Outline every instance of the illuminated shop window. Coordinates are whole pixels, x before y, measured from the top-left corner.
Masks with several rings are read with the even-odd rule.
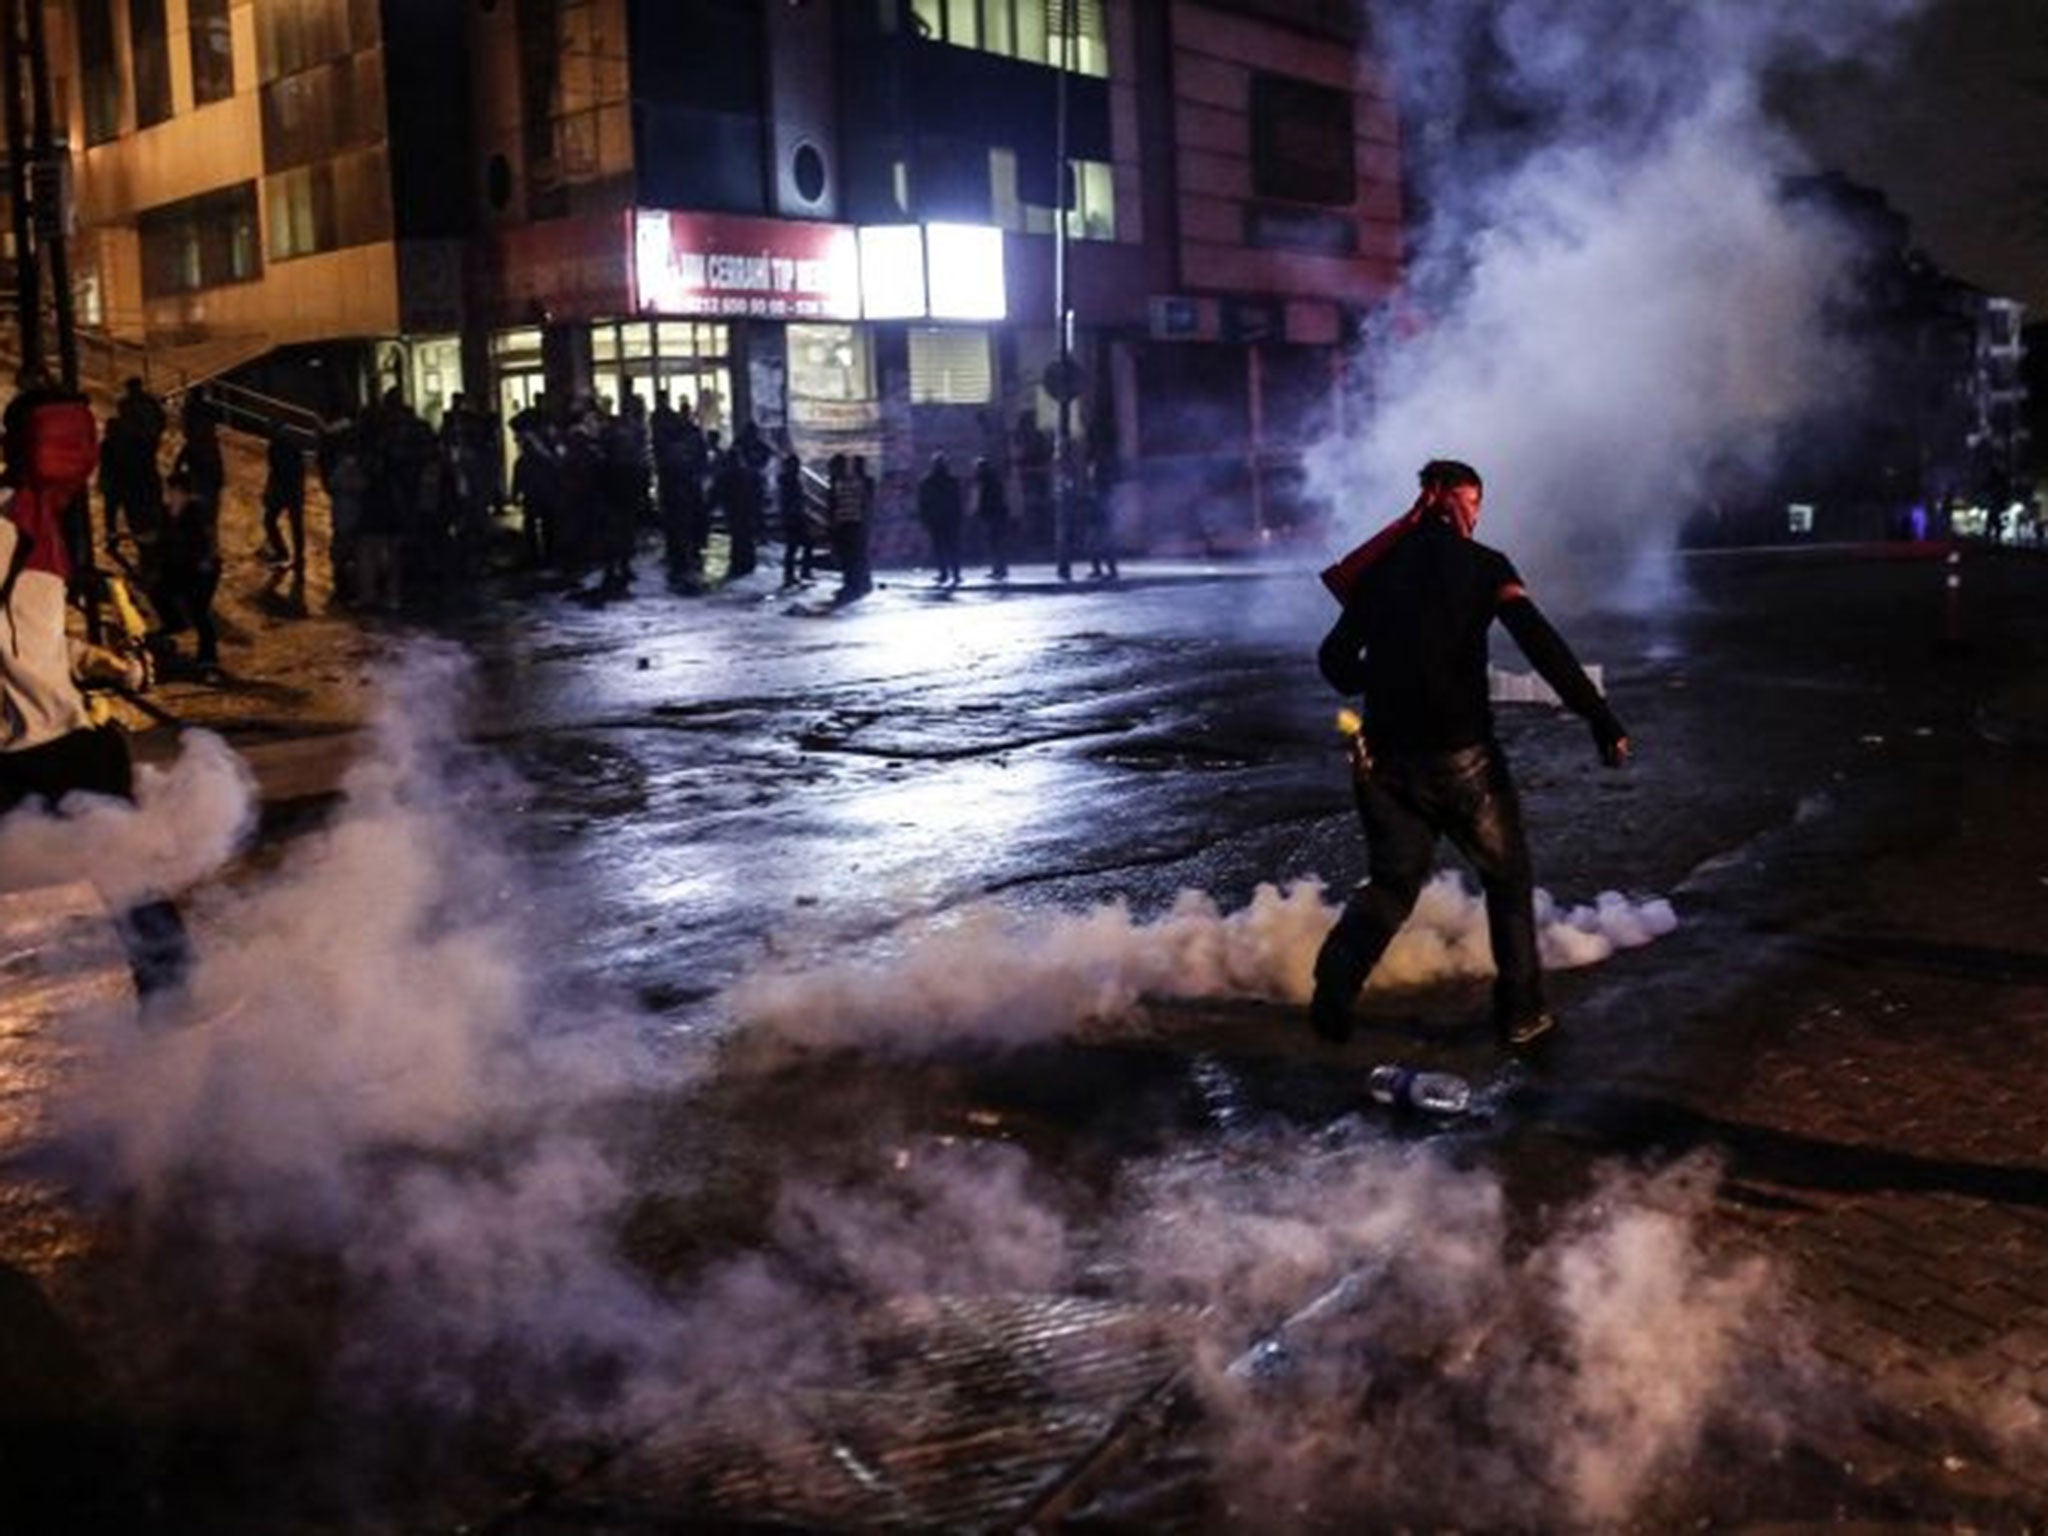
[[[542,354],[542,333],[538,328],[526,327],[498,332],[492,335],[489,342],[490,351],[494,361],[508,364],[525,361],[538,362]]]
[[[908,330],[909,376],[909,400],[914,404],[981,405],[992,400],[993,373],[991,339],[987,330],[976,327],[913,327]]]
[[[812,400],[862,401],[874,399],[870,346],[865,326],[792,324],[786,327],[788,388],[791,395]]]
[[[616,409],[632,394],[650,411],[664,393],[672,404],[688,404],[705,430],[730,431],[729,409],[732,396],[730,327],[724,323],[636,320],[595,323],[590,329],[593,393]]]
[[[1076,73],[1107,77],[1109,70],[1102,0],[911,0],[912,25],[918,36],[947,44],[1000,54],[1028,62],[1060,66],[1064,43],[1066,59]]]
[[[729,326],[722,323],[661,321],[659,325],[659,353],[664,359],[701,357],[710,358],[724,358],[730,354]]]

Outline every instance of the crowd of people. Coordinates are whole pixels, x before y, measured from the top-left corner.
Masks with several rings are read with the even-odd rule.
[[[642,533],[658,531],[668,582],[679,590],[702,590],[715,579],[707,561],[716,525],[726,534],[726,558],[719,579],[742,579],[757,570],[763,543],[780,540],[784,587],[811,582],[827,557],[839,576],[834,602],[854,603],[872,590],[877,481],[862,453],[834,453],[819,474],[808,469],[785,437],[779,448],[750,420],[728,442],[696,418],[689,403],[657,391],[652,411],[632,392],[617,410],[582,397],[559,409],[543,392],[510,420],[516,454],[509,489],[519,513],[521,549],[532,566],[557,571],[575,588],[595,574],[597,599],[619,596],[629,590]],[[1003,467],[984,455],[963,485],[943,453],[935,455],[918,488],[916,514],[928,537],[934,584],[959,585],[969,497],[987,549],[991,579],[1007,580],[1015,527]],[[1074,539],[1098,578],[1119,574],[1109,525],[1107,471],[1101,461],[1076,476]],[[1027,508],[1052,502],[1051,440],[1041,432],[1048,454],[1041,474],[1035,456],[1017,474]]]
[[[306,512],[309,477],[315,472],[331,506],[330,580],[337,604],[384,613],[480,577],[496,559],[526,568],[595,603],[628,595],[642,550],[656,545],[670,587],[692,593],[754,574],[766,545],[780,542],[783,588],[798,589],[836,572],[835,605],[853,604],[873,590],[878,483],[863,454],[832,453],[820,470],[806,466],[785,435],[775,446],[755,422],[744,422],[730,439],[699,421],[690,404],[658,390],[651,410],[630,390],[618,405],[583,395],[559,402],[540,392],[508,422],[513,458],[507,475],[500,418],[458,392],[432,425],[394,387],[351,419],[316,432],[284,420],[269,429],[262,494],[262,558],[302,594],[309,555]],[[130,554],[168,638],[190,632],[195,649],[189,664],[205,677],[219,668],[212,602],[221,576],[220,503],[227,484],[217,414],[201,391],[183,399],[174,428],[163,403],[131,378],[104,426],[99,475],[106,549]],[[934,585],[960,586],[970,529],[977,529],[990,580],[1007,581],[1017,543],[1052,531],[1053,441],[1026,412],[960,475],[945,452],[933,455],[915,489],[915,518],[926,535]],[[1071,547],[1099,578],[1117,576],[1104,463],[1092,458],[1072,473]],[[1060,546],[1059,572],[1068,576],[1067,544]],[[174,432],[168,475],[160,469]]]

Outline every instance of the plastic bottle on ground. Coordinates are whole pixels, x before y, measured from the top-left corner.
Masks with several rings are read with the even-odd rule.
[[[1465,1113],[1471,1104],[1471,1088],[1464,1078],[1447,1072],[1415,1070],[1398,1064],[1384,1064],[1373,1068],[1368,1080],[1368,1091],[1374,1100],[1389,1107],[1408,1108],[1439,1115],[1457,1115]]]

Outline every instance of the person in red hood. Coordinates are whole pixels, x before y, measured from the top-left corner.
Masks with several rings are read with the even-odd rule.
[[[1487,634],[1498,618],[1565,705],[1588,721],[1602,761],[1617,768],[1629,755],[1627,732],[1566,645],[1536,607],[1507,556],[1475,540],[1484,484],[1470,464],[1434,459],[1420,471],[1421,494],[1406,515],[1322,575],[1344,610],[1319,649],[1319,669],[1338,692],[1363,695],[1363,726],[1353,747],[1353,789],[1368,843],[1369,878],[1353,891],[1318,954],[1310,1022],[1318,1035],[1337,1044],[1350,1038],[1352,1002],[1420,896],[1439,836],[1448,836],[1480,874],[1497,974],[1493,1002],[1496,1030],[1509,1049],[1526,1050],[1552,1031],[1555,1019],[1544,1006],[1533,909],[1533,873],[1515,787],[1494,730],[1488,687]]]
[[[31,799],[55,805],[75,790],[133,800],[133,768],[124,732],[117,726],[95,724],[76,679],[80,670],[99,670],[132,688],[147,683],[147,662],[142,656],[117,656],[72,638],[67,631],[66,612],[74,559],[64,531],[67,511],[80,496],[97,462],[97,426],[83,396],[37,384],[18,392],[0,421],[6,461],[0,487],[0,816]],[[183,922],[170,902],[152,899],[116,915],[116,925],[127,945],[139,992],[147,995],[182,979],[190,958]]]

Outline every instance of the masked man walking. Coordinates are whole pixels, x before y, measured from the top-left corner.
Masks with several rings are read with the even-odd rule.
[[[1419,897],[1439,835],[1449,837],[1481,879],[1497,975],[1492,1002],[1496,1029],[1505,1047],[1525,1051],[1551,1032],[1555,1021],[1544,1005],[1533,908],[1533,872],[1516,791],[1493,727],[1487,677],[1487,633],[1497,618],[1567,707],[1586,720],[1603,763],[1619,768],[1630,753],[1627,732],[1569,649],[1532,601],[1507,556],[1473,538],[1484,494],[1480,475],[1467,463],[1436,459],[1422,468],[1420,498],[1405,516],[1323,576],[1345,609],[1321,645],[1317,661],[1326,680],[1342,694],[1362,693],[1364,725],[1353,747],[1354,792],[1368,844],[1369,878],[1352,893],[1318,954],[1310,1021],[1319,1037],[1339,1044],[1351,1036],[1351,1004]]]

